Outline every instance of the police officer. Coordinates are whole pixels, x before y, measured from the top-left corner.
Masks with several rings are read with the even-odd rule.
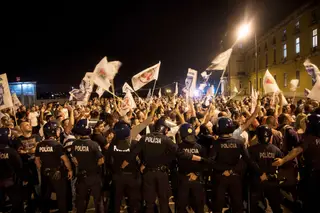
[[[101,170],[100,166],[104,164],[104,156],[102,155],[100,146],[95,142],[90,139],[91,129],[89,126],[87,119],[80,119],[74,127],[73,132],[78,139],[73,142],[72,149],[72,153],[73,161],[77,167],[77,171],[76,193],[77,193],[76,204],[77,212],[82,213],[86,212],[86,201],[88,193],[88,190],[90,190],[94,198],[96,212],[102,212],[103,208],[101,200],[101,190],[102,184],[101,177],[99,173]]]
[[[19,180],[24,181],[26,180],[23,175],[22,170],[22,162],[17,152],[13,149],[8,146],[9,142],[10,130],[9,128],[0,128],[0,166],[1,170],[0,175],[0,191],[1,191],[8,196],[12,205],[12,212],[17,213],[24,212],[22,195],[20,195],[21,189],[21,184],[19,184]]]
[[[281,205],[281,197],[279,183],[276,172],[277,167],[271,166],[275,159],[283,156],[281,150],[274,145],[270,143],[272,139],[272,130],[268,127],[263,125],[256,128],[256,133],[258,140],[258,144],[252,146],[248,148],[250,156],[253,160],[259,167],[259,174],[256,173],[252,174],[252,178],[251,197],[251,213],[259,212],[258,204],[262,194],[268,199],[270,205],[273,212],[276,213],[282,212]]]
[[[134,141],[130,142],[130,132],[131,130],[129,125],[123,121],[120,121],[114,125],[115,138],[111,143],[109,147],[107,155],[108,157],[108,164],[110,164],[112,175],[112,180],[114,196],[114,203],[113,205],[115,209],[114,212],[119,213],[120,211],[120,207],[123,196],[124,196],[126,192],[129,200],[129,206],[130,212],[140,212],[140,199],[141,201],[140,191],[141,181],[138,162],[134,159],[128,159],[132,148],[134,147],[135,143]],[[121,165],[124,160],[130,161],[128,166],[121,170]]]
[[[214,143],[210,151],[210,161],[212,161],[214,188],[215,197],[213,208],[213,212],[222,212],[225,202],[225,193],[228,192],[231,198],[231,202],[232,212],[238,213],[243,211],[242,188],[242,178],[241,176],[244,169],[244,162],[248,163],[256,171],[258,170],[257,166],[249,159],[248,153],[243,142],[237,139],[232,138],[232,134],[234,130],[234,126],[232,120],[227,117],[220,117],[217,122],[214,131],[219,137]]]
[[[198,156],[190,154],[178,149],[177,145],[173,143],[171,139],[165,135],[169,132],[169,127],[166,121],[165,117],[162,117],[156,121],[154,128],[155,132],[142,137],[136,147],[131,153],[130,159],[135,158],[137,154],[141,154],[141,159],[144,169],[142,169],[143,173],[143,195],[146,202],[146,213],[154,212],[154,205],[157,196],[159,200],[160,212],[163,213],[167,213],[169,209],[168,203],[169,199],[169,194],[168,169],[169,165],[173,159],[173,155],[191,160],[198,161],[205,160]],[[124,161],[121,168],[125,168],[129,163],[128,161]]]
[[[320,114],[312,114],[307,117],[306,123],[307,125],[305,134],[302,137],[300,144],[289,153],[285,157],[274,162],[272,166],[280,166],[289,161],[292,160],[302,153],[305,159],[306,173],[306,188],[307,193],[303,208],[304,208],[304,212],[320,212],[319,198],[320,184],[320,154]]]
[[[200,213],[204,213],[204,192],[202,174],[203,169],[204,165],[199,162],[191,162],[185,159],[178,159],[178,176],[179,182],[178,187],[177,208],[177,212],[182,213],[186,212],[186,208],[188,204],[189,196],[190,194],[194,201],[192,206],[195,212]],[[204,157],[205,151],[202,146],[197,143],[196,142],[195,130],[193,128],[191,124],[186,123],[181,126],[179,130],[182,141],[178,146],[185,152],[202,156]]]
[[[60,134],[60,130],[59,126],[56,122],[50,121],[44,125],[43,129],[45,140],[37,144],[35,156],[36,156],[35,161],[37,167],[41,172],[41,176],[42,212],[50,212],[50,200],[52,192],[56,192],[59,212],[68,212],[66,200],[67,200],[67,193],[66,195],[67,183],[66,173],[65,167],[68,171],[68,179],[71,179],[73,174],[70,162],[63,149],[63,147],[57,140]],[[61,161],[63,161],[65,168],[63,166]]]

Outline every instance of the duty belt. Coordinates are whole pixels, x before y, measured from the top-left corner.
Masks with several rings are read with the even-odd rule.
[[[160,166],[153,168],[148,168],[147,166],[146,171],[156,172],[159,171],[163,172],[168,173],[169,171],[168,167],[164,165],[161,166]]]

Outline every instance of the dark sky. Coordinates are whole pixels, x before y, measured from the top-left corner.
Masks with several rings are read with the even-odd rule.
[[[78,86],[85,72],[91,72],[99,61],[106,55],[109,60],[120,60],[123,64],[115,80],[116,88],[121,86],[125,81],[129,81],[134,74],[156,63],[161,59],[162,63],[160,69],[159,86],[171,83],[175,81],[183,81],[189,67],[201,71],[207,67],[214,56],[219,50],[219,42],[225,31],[226,17],[229,9],[228,0],[194,1],[189,0],[179,1],[125,1],[115,0],[96,3],[92,1],[86,3],[62,4],[48,4],[47,0],[43,5],[27,3],[23,4],[19,3],[2,8],[1,15],[1,31],[3,36],[0,44],[1,58],[1,73],[6,72],[11,80],[15,80],[15,76],[20,76],[22,80],[31,80],[36,81],[40,84],[61,84],[63,89],[68,85]],[[58,86],[52,86],[52,90],[56,90]]]

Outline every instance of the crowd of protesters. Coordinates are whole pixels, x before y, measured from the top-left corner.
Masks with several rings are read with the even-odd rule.
[[[275,97],[269,96],[260,97],[255,100],[249,96],[236,100],[219,96],[211,99],[204,98],[166,97],[145,100],[136,98],[136,108],[121,116],[121,101],[117,98],[93,98],[84,107],[72,102],[35,105],[29,107],[23,106],[14,111],[10,109],[2,110],[0,136],[1,167],[0,182],[0,211],[7,212],[6,203],[12,203],[12,212],[48,212],[52,208],[58,208],[62,212],[85,212],[90,194],[94,197],[96,212],[119,212],[124,208],[121,201],[126,200],[127,212],[154,212],[158,203],[161,212],[169,212],[169,200],[174,201],[176,212],[186,212],[186,208],[199,212],[204,212],[205,208],[213,212],[220,212],[227,207],[234,212],[242,212],[249,209],[253,212],[264,211],[269,204],[274,212],[282,212],[280,204],[288,204],[295,212],[320,212],[319,202],[320,178],[320,111],[318,102],[306,98],[297,100],[288,98],[285,106],[280,94]],[[6,152],[18,158],[13,166]],[[48,160],[58,161],[58,168],[53,168]],[[52,193],[56,193],[57,205],[51,202]],[[50,149],[52,145],[53,151],[60,158],[55,158]],[[14,176],[12,183],[6,181]]]

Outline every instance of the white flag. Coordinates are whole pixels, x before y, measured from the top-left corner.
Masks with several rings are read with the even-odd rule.
[[[206,86],[206,85],[207,84],[204,83],[200,84],[198,89],[202,91],[203,91]]]
[[[315,85],[313,87],[307,96],[308,98],[318,101],[320,101],[320,83],[319,79],[320,77],[317,77]]]
[[[22,105],[19,99],[16,94],[17,93],[13,93],[12,96],[12,101],[14,106],[14,110],[16,110]]]
[[[235,86],[233,91],[234,93],[238,93],[238,90],[236,86]]]
[[[95,84],[105,90],[109,90],[110,86],[111,86],[111,82],[114,78],[118,71],[121,65],[121,62],[117,61],[108,62],[106,57],[104,57],[96,66],[94,72],[93,80]]]
[[[161,88],[160,88],[158,93],[158,97],[161,98]]]
[[[159,63],[155,65],[144,70],[137,74],[132,77],[132,82],[133,88],[136,92],[138,90],[150,82],[158,79],[161,62],[159,62]]]
[[[290,90],[294,92],[295,92],[298,86],[299,82],[299,80],[297,79],[292,79],[290,82]]]
[[[185,81],[185,88],[183,89],[184,91],[187,95],[187,96],[191,96],[192,97],[194,93],[194,92],[196,89],[197,75],[197,71],[190,68],[188,70],[187,77]]]
[[[83,99],[78,101],[88,102],[86,101],[88,101],[93,90],[93,75],[95,75],[91,72],[87,72],[83,79],[82,80],[79,87],[82,92],[84,95]]]
[[[204,82],[207,82],[209,78],[212,73],[208,74],[207,73],[206,71],[205,71],[201,73],[201,75],[204,80]]]
[[[7,108],[9,108],[13,107],[13,104],[11,95],[8,82],[6,73],[0,75],[0,110]]]
[[[280,90],[277,84],[277,83],[274,78],[270,73],[268,70],[267,70],[263,78],[263,84],[264,92],[265,94],[269,93],[280,92]]]
[[[105,90],[102,88],[98,86],[96,90],[97,95],[98,93],[99,98],[104,94]]]
[[[130,92],[134,92],[134,91],[131,87],[127,82],[125,82],[122,88],[122,92],[125,93]]]
[[[317,76],[320,76],[320,72],[317,66],[316,65],[311,63],[309,59],[306,59],[303,65],[304,65],[309,76],[310,75],[312,77],[312,81],[314,85],[316,81],[317,80]]]
[[[124,98],[121,103],[120,108],[120,112],[121,116],[123,116],[127,114],[130,110],[136,108],[136,104],[132,95],[131,92],[127,92]]]
[[[229,61],[232,52],[232,48],[231,48],[226,51],[220,54],[215,58],[214,59],[211,63],[211,65],[206,69],[209,70],[225,70]]]
[[[306,88],[304,90],[304,95],[307,96],[310,94],[310,90]]]
[[[146,99],[150,99],[151,97],[151,89],[149,89]]]
[[[175,91],[174,95],[177,96],[178,94],[178,83],[177,81],[175,87]]]
[[[69,92],[70,96],[70,99],[69,100],[84,101],[86,96],[85,91],[80,89],[73,89],[73,90]],[[72,100],[71,98],[72,96]]]

